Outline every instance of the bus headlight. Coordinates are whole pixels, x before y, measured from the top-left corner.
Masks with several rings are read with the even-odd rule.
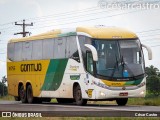
[[[144,95],[145,93],[146,92],[142,91],[141,90],[140,95]]]
[[[105,96],[105,93],[100,91],[100,95],[103,96]]]

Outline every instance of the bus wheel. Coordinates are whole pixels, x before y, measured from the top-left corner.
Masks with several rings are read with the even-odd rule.
[[[32,86],[30,85],[28,85],[27,90],[27,97],[28,103],[33,103],[34,98],[33,95]]]
[[[22,103],[27,103],[26,92],[24,89],[24,86],[22,84],[19,89],[20,101],[21,99]]]
[[[116,103],[120,106],[125,106],[127,104],[128,98],[118,98],[117,100],[116,98]]]
[[[83,99],[82,96],[81,89],[79,85],[77,85],[74,90],[74,97],[77,105],[82,105],[80,106],[85,105],[87,104],[87,99]]]

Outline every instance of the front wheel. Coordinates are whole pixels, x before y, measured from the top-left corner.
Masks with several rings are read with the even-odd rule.
[[[117,104],[120,106],[125,106],[127,104],[128,98],[119,98],[117,99],[116,100]]]
[[[83,99],[82,96],[81,89],[79,85],[77,85],[74,90],[74,98],[75,100],[77,105],[81,105],[82,106],[87,104],[87,99]]]

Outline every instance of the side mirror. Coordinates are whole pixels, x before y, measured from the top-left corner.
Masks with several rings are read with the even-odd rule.
[[[97,51],[95,47],[89,44],[85,44],[84,46],[90,49],[92,54],[93,58],[94,61],[98,61],[98,55]]]
[[[146,48],[146,49],[148,52],[148,59],[151,60],[152,60],[152,52],[151,48],[143,44],[142,43],[142,47]]]

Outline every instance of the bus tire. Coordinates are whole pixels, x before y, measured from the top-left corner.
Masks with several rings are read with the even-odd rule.
[[[34,102],[33,92],[32,87],[33,86],[29,85],[27,87],[27,100],[29,104],[30,102],[30,104]]]
[[[82,96],[81,89],[79,85],[77,85],[74,90],[74,98],[77,105],[83,106],[87,104],[87,99],[83,99]]]
[[[125,106],[127,104],[128,98],[118,98],[117,100],[116,98],[116,103],[120,106]]]
[[[22,84],[19,88],[19,91],[20,99],[22,102],[23,103],[27,103],[26,91],[24,90],[24,86]]]

